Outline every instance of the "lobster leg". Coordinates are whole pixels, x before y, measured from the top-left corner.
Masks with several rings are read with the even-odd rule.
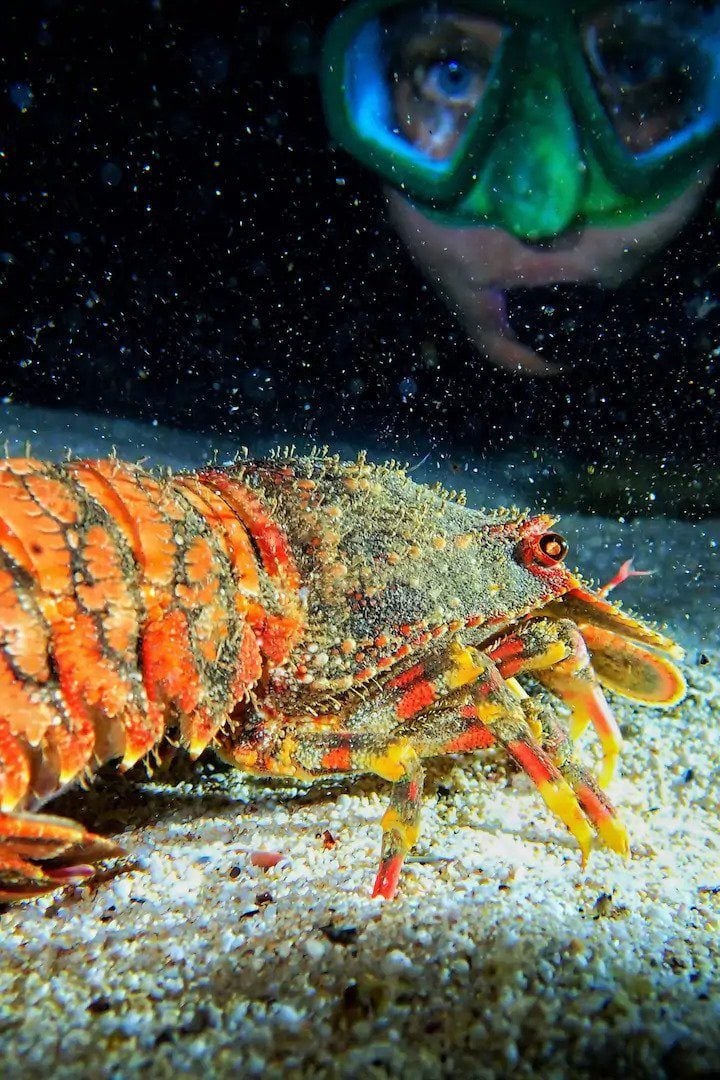
[[[606,847],[622,855],[626,855],[630,849],[626,829],[618,818],[614,808],[594,776],[574,756],[572,742],[566,730],[559,722],[550,709],[524,696],[523,704],[527,711],[531,709],[535,714],[542,731],[541,742],[544,749],[574,792],[580,806],[590,821]]]
[[[393,783],[390,804],[381,821],[383,833],[381,861],[372,896],[382,895],[387,898],[394,896],[404,858],[417,841],[420,829],[420,810],[424,773],[418,754],[409,738],[380,737],[347,730],[317,731],[318,717],[308,724],[294,723],[289,718],[285,722],[285,736],[273,745],[270,757],[241,743],[235,748],[225,739],[219,739],[216,748],[225,761],[251,771],[311,779],[334,773],[359,774],[373,774]],[[378,713],[383,711],[382,704],[375,702]]]
[[[485,666],[484,671],[468,689],[468,701],[460,708],[460,716],[466,720],[466,729],[435,752],[456,752],[488,744],[492,740],[503,746],[509,755],[530,778],[548,807],[565,825],[580,845],[583,865],[587,859],[594,829],[608,848],[624,855],[628,850],[627,834],[609,801],[586,769],[574,758],[569,738],[551,712],[532,701],[513,678],[506,680],[491,660],[481,654],[474,654]]]
[[[87,831],[79,824],[67,819],[40,814],[0,813],[0,901],[11,901],[37,896],[66,884],[80,882],[92,877],[95,872],[94,862],[123,854],[123,849],[112,841]]]
[[[507,683],[493,662],[484,654],[455,640],[450,643],[444,655],[444,668],[432,683],[438,699],[434,706],[419,709],[417,715],[409,712],[414,699],[422,700],[417,692],[422,682],[407,687],[396,707],[402,709],[404,724],[395,737],[406,737],[422,756],[460,752],[485,746],[496,740],[530,777],[549,808],[567,827],[579,843],[585,862],[592,838],[592,829],[573,789],[542,745],[543,727],[533,712],[531,703],[520,686],[512,680]]]
[[[372,895],[391,899],[396,893],[400,874],[404,860],[408,852],[416,844],[420,831],[420,810],[424,778],[424,771],[417,754],[410,745],[400,746],[396,764],[402,769],[401,775],[395,778],[392,786],[390,803],[381,821],[382,833],[381,860]]]
[[[606,845],[621,854],[627,851],[627,836],[612,807],[588,773],[573,758],[569,740],[555,719],[537,710],[514,680],[506,682],[494,664],[479,652],[454,641],[428,665],[418,664],[386,683],[378,695],[349,718],[349,724],[362,730],[318,730],[318,717],[306,724],[285,717],[279,726],[284,735],[272,746],[270,757],[256,761],[257,770],[312,778],[334,772],[374,774],[393,783],[391,803],[382,820],[383,836],[381,860],[373,894],[389,898],[395,894],[403,860],[418,838],[423,775],[421,757],[478,749],[497,741],[531,778],[550,810],[565,824],[580,845],[585,862],[595,828]],[[232,745],[222,745],[222,757],[243,767],[247,765],[246,749],[240,746],[234,757]],[[376,735],[369,734],[365,710],[372,710]]]
[[[508,678],[524,672],[530,672],[544,685],[554,692],[572,711],[570,737],[575,740],[590,722],[599,736],[604,755],[600,779],[602,784],[609,782],[614,774],[622,742],[620,731],[594,672],[585,640],[575,624],[569,620],[551,620],[539,618],[527,621],[514,633],[502,639],[488,651],[503,677]]]

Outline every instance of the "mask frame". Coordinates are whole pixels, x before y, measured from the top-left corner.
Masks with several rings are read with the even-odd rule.
[[[379,16],[419,6],[416,0],[354,0],[330,25],[323,44],[321,82],[324,106],[330,133],[349,153],[415,202],[432,216],[453,224],[498,224],[526,237],[555,235],[571,225],[586,224],[606,225],[639,220],[657,212],[720,160],[720,54],[709,77],[706,113],[647,152],[633,153],[622,144],[596,88],[582,41],[583,18],[612,5],[594,0],[578,0],[571,6],[560,0],[461,0],[456,7],[462,13],[486,16],[506,28],[492,64],[482,99],[448,160],[434,163],[392,130],[383,70]],[[499,210],[488,195],[488,163],[521,89],[538,72],[559,87],[554,100],[566,99],[566,112],[557,118],[556,135],[574,121],[573,145],[565,147],[565,180],[557,169],[551,184],[565,183],[563,212],[532,225],[532,208]],[[516,189],[504,192],[508,204],[518,197]]]

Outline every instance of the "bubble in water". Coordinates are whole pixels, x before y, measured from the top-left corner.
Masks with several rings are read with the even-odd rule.
[[[22,112],[26,112],[32,103],[34,98],[33,92],[29,84],[19,82],[12,84],[9,88],[9,94],[11,102]]]
[[[216,86],[225,81],[228,75],[230,58],[228,49],[218,40],[211,38],[207,38],[196,47],[192,56],[191,61],[197,77],[203,82],[210,86]]]
[[[107,186],[115,186],[120,183],[122,176],[122,171],[119,166],[111,162],[105,162],[100,170],[100,178]]]

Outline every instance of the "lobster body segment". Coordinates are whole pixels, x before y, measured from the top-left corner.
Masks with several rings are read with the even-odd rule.
[[[83,773],[117,756],[127,768],[156,747],[171,726],[179,726],[183,742],[194,755],[200,753],[261,676],[268,656],[280,662],[303,631],[297,572],[291,552],[255,497],[242,483],[222,475],[220,487],[199,475],[161,479],[118,461],[74,462],[56,466],[30,460],[7,460],[0,469],[0,623],[2,635],[0,667],[0,810],[9,811],[31,807]]]
[[[592,722],[601,738],[607,776],[612,770],[621,740],[599,682],[647,704],[672,705],[684,692],[682,676],[664,654],[681,655],[673,642],[594,593],[562,565],[567,548],[547,517],[470,510],[441,491],[413,483],[400,469],[368,465],[362,456],[354,463],[319,457],[253,462],[164,477],[118,461],[70,461],[60,465],[13,458],[0,464],[0,900],[27,897],[92,874],[92,862],[119,849],[73,823],[31,812],[66,785],[116,758],[129,768],[172,733],[195,756],[211,744],[224,759],[247,771],[310,778],[333,772],[371,772],[393,783],[392,803],[383,820],[383,852],[375,893],[393,896],[403,858],[418,836],[423,757],[499,744],[530,775],[546,802],[587,851],[592,834],[617,851],[627,850],[627,837],[602,789],[574,757],[568,734],[554,712],[530,697],[515,677],[527,673],[564,701],[571,709],[573,733]]]

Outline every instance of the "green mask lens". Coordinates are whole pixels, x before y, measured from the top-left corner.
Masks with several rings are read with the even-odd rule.
[[[582,224],[611,224],[638,220],[659,210],[720,158],[720,4],[693,3],[688,0],[635,0],[629,3],[566,3],[561,0],[490,0],[449,4],[417,0],[357,0],[335,19],[326,36],[323,64],[323,95],[329,126],[339,144],[430,213],[450,223],[499,225],[524,239],[547,238]]]

